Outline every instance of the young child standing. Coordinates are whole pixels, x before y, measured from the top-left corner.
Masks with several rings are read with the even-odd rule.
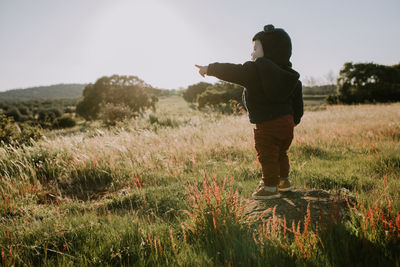
[[[251,55],[252,61],[248,61],[243,64],[219,63],[213,63],[206,66],[194,65],[199,68],[199,72],[204,78],[204,75],[214,76],[222,80],[240,85],[244,87],[242,99],[251,123],[255,124],[254,131],[255,147],[258,159],[262,168],[262,179],[252,196],[253,199],[269,199],[281,197],[279,191],[288,191],[292,188],[288,178],[289,172],[289,160],[287,152],[292,141],[294,126],[298,124],[303,114],[302,86],[299,73],[292,69],[290,60],[292,49],[291,39],[288,34],[282,29],[269,24],[265,26],[263,31],[257,33],[253,38],[253,51]]]

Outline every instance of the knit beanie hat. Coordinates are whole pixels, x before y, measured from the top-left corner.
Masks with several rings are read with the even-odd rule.
[[[258,40],[261,42],[263,48],[264,56],[265,57],[271,60],[277,64],[283,67],[291,67],[291,63],[289,60],[291,56],[292,49],[291,40],[288,34],[283,29],[279,28],[275,28],[272,24],[264,25],[264,30],[258,33],[253,37],[253,41]]]

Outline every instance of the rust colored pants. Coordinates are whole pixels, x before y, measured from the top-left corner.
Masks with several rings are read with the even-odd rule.
[[[257,152],[257,156],[262,168],[262,178],[266,186],[278,186],[280,177],[284,178],[288,177],[289,171],[289,159],[287,153],[288,150],[293,138],[294,121],[292,115],[285,115],[272,120],[263,122],[255,125],[254,131],[255,147]]]

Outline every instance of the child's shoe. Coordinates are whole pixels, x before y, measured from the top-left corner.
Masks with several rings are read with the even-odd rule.
[[[261,200],[271,199],[278,198],[281,196],[278,191],[276,187],[275,188],[273,187],[264,186],[264,184],[265,183],[261,182],[260,183],[256,190],[252,195],[252,199]]]
[[[288,178],[283,178],[285,179],[280,179],[280,182],[278,188],[279,191],[284,192],[290,191],[292,188],[291,184]]]

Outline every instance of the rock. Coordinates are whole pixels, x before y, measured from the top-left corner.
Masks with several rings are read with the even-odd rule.
[[[300,221],[304,221],[304,219],[307,214],[307,208],[310,207],[311,222],[319,221],[324,218],[332,218],[339,221],[347,212],[348,208],[347,201],[351,204],[354,203],[355,199],[347,194],[345,195],[340,192],[337,194],[319,189],[295,189],[289,192],[282,192],[280,198],[267,200],[256,200],[248,199],[246,205],[245,214],[251,218],[258,218],[262,220],[266,220],[273,215],[273,209],[276,205],[275,214],[278,219],[286,218],[287,225],[291,225],[294,220],[296,224]],[[270,211],[265,211],[271,209]]]

